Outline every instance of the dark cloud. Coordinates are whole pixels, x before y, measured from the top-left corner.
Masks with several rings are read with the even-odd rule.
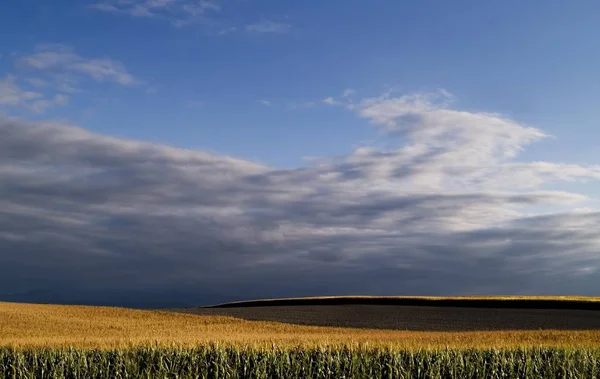
[[[557,178],[595,177],[595,168],[565,165],[506,162],[500,145],[516,151],[538,133],[503,119],[498,125],[490,114],[491,124],[516,132],[510,138],[490,127],[457,138],[428,145],[417,135],[396,151],[361,151],[298,169],[281,170],[242,160],[164,146],[97,135],[75,127],[53,123],[29,123],[18,119],[0,118],[0,299],[9,300],[117,304],[161,307],[199,304],[259,297],[350,294],[410,294],[593,293],[598,281],[600,214],[592,210],[542,213],[542,209],[557,206],[572,207],[587,200],[581,195],[547,190],[542,185]],[[453,131],[459,114],[441,115]],[[477,155],[467,161],[460,149],[473,148]],[[410,119],[415,123],[435,117],[426,112]],[[518,177],[522,172],[536,184],[520,185]],[[463,112],[467,123],[484,117]],[[390,128],[390,111],[386,107],[382,121]],[[486,132],[501,134],[499,145]],[[509,167],[515,179],[505,175]]]

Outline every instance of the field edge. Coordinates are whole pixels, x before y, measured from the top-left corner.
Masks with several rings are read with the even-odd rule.
[[[284,306],[299,306],[336,305],[382,305],[415,306],[456,307],[487,308],[551,309],[594,310],[600,310],[600,297],[570,296],[475,296],[453,297],[418,296],[325,296],[319,297],[283,298],[249,300],[230,302],[197,307],[181,308],[181,309],[204,308],[236,308]]]

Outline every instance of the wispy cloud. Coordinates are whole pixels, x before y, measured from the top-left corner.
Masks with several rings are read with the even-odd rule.
[[[41,113],[54,106],[63,106],[68,104],[69,100],[68,96],[61,94],[57,94],[51,98],[46,98],[44,93],[26,90],[19,85],[17,79],[12,75],[8,75],[2,80],[0,80],[0,108],[19,108],[29,110],[36,113]]]
[[[59,75],[54,78],[56,85],[56,89],[61,92],[73,94],[76,93],[81,92],[81,89],[75,87],[78,83],[78,79],[68,75]]]
[[[67,105],[69,102],[70,98],[68,95],[62,94],[58,94],[54,96],[54,102],[58,105]]]
[[[291,30],[291,24],[287,23],[283,23],[266,20],[261,21],[252,24],[246,25],[246,31],[254,33],[285,33]]]
[[[220,11],[220,7],[219,2],[215,1],[201,0],[110,0],[94,4],[90,8],[100,11],[112,13],[128,15],[133,17],[162,19],[171,22],[174,26],[181,27],[203,20],[210,11],[212,13]]]
[[[188,100],[185,102],[185,106],[189,108],[192,108],[197,109],[202,108],[205,106],[205,102],[201,100]]]
[[[120,10],[117,6],[107,3],[98,3],[90,5],[90,8],[105,12],[112,12],[116,13],[120,12]]]
[[[258,104],[259,103],[265,106],[271,106],[272,104],[272,102],[268,100],[260,99],[262,100],[258,100]]]
[[[343,90],[342,96],[345,98],[351,97],[356,94],[356,91],[350,88]]]
[[[23,89],[16,84],[16,80],[14,76],[9,75],[0,81],[0,105],[5,106],[16,106],[26,104],[32,101],[43,97],[42,93],[31,91],[27,91]]]
[[[73,287],[85,295],[106,296],[116,289],[123,293],[169,291],[190,294],[189,303],[223,299],[225,293],[235,293],[239,297],[310,295],[328,293],[399,294],[427,294],[490,293],[592,293],[600,267],[600,217],[596,200],[575,192],[558,191],[556,185],[566,181],[600,180],[600,166],[586,166],[560,162],[525,161],[518,155],[531,144],[548,136],[540,130],[498,114],[453,109],[450,95],[443,93],[367,97],[351,102],[333,98],[329,103],[366,120],[387,137],[400,135],[401,144],[389,149],[359,148],[345,156],[323,157],[302,168],[281,169],[234,158],[99,135],[68,125],[0,118],[0,250],[0,256],[11,256],[0,265],[0,295],[27,290],[20,300],[40,300],[39,290],[73,299]],[[198,295],[197,288],[208,289]],[[156,297],[158,306],[164,298]]]
[[[137,80],[126,69],[121,63],[108,58],[86,58],[79,55],[70,48],[62,45],[51,45],[51,46],[39,45],[34,53],[19,57],[16,62],[17,68],[42,71],[51,73],[55,75],[76,75],[92,79],[96,81],[109,81],[128,86],[135,84]]]
[[[313,108],[316,104],[315,102],[311,101],[307,101],[303,102],[296,102],[289,104],[288,108],[291,110],[306,109]]]
[[[292,27],[291,23],[268,20],[263,20],[244,25],[232,25],[228,23],[215,22],[215,16],[221,13],[221,2],[204,0],[104,0],[91,5],[91,9],[101,12],[124,15],[137,18],[145,18],[166,21],[178,28],[201,23],[210,24],[217,36],[223,36],[244,30],[250,33],[288,33]]]
[[[237,31],[237,27],[227,27],[229,28],[224,28],[220,30],[219,30],[217,34],[220,36],[222,36],[233,33]]]
[[[26,78],[25,81],[30,85],[33,87],[40,88],[44,88],[49,86],[51,84],[46,80],[40,78],[32,77],[30,78]]]
[[[111,83],[127,86],[133,86],[141,83],[119,62],[105,57],[99,58],[86,58],[76,53],[71,47],[60,44],[41,44],[36,46],[33,52],[25,54],[21,53],[12,55],[14,62],[12,73],[7,74],[4,79],[0,80],[0,106],[5,108],[10,107],[25,109],[38,113],[43,112],[53,107],[67,105],[74,94],[84,92],[81,88],[86,82]]]
[[[69,96],[62,94],[58,94],[53,97],[54,98],[37,100],[27,105],[27,108],[32,111],[37,113],[41,113],[55,106],[63,106],[68,105],[70,99]]]

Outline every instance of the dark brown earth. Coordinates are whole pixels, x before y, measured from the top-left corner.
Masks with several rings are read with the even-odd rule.
[[[309,325],[424,331],[472,331],[495,330],[536,330],[541,329],[586,330],[600,329],[600,310],[562,309],[531,309],[456,307],[356,304],[346,304],[344,305],[289,305],[182,309],[178,311],[207,315],[226,315],[250,320],[273,321]]]

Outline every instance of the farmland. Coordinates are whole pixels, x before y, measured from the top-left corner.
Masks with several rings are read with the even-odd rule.
[[[544,330],[417,331],[370,328],[347,328],[336,326],[299,325],[273,321],[255,321],[224,315],[197,315],[161,310],[140,310],[110,307],[73,306],[8,303],[0,303],[0,345],[7,346],[40,347],[72,346],[98,348],[117,348],[154,344],[169,346],[195,346],[199,344],[217,343],[229,346],[251,346],[308,347],[338,346],[350,344],[409,349],[436,348],[496,348],[546,346],[561,347],[596,347],[600,338],[600,327],[581,330],[550,329]],[[589,313],[587,320],[597,320],[596,311],[577,311]],[[369,321],[376,327],[377,317]],[[415,323],[423,322],[415,317]],[[230,311],[235,308],[222,308]],[[262,308],[254,308],[257,312]]]
[[[127,308],[0,303],[0,377],[40,377],[41,370],[54,373],[52,377],[78,377],[72,372],[87,373],[87,377],[113,377],[128,373],[129,378],[150,375],[169,377],[207,377],[406,377],[411,372],[428,372],[435,377],[482,377],[511,377],[510,373],[542,372],[547,377],[562,377],[566,370],[578,377],[593,377],[600,367],[600,328],[584,328],[531,330],[479,330],[453,331],[446,323],[447,330],[394,330],[378,328],[376,317],[371,320],[371,328],[349,328],[337,326],[300,325],[269,320],[254,321],[225,314],[197,314],[158,310],[136,310]],[[200,308],[200,312],[260,311],[269,306]],[[529,308],[529,312],[587,312],[590,319],[596,319],[598,311],[576,309],[544,310]],[[498,312],[498,309],[445,307],[451,314],[457,310]],[[394,310],[382,307],[376,314]],[[111,370],[121,370],[119,374],[107,374]],[[329,305],[336,307],[361,306],[355,305]],[[436,313],[443,313],[443,307],[437,307]],[[302,305],[298,307],[320,307]]]
[[[205,315],[231,316],[248,320],[282,322],[295,324],[358,328],[445,332],[509,330],[593,330],[600,329],[600,303],[597,298],[507,297],[461,298],[402,297],[321,297],[313,298],[261,300],[244,302],[228,303],[215,306],[184,309],[179,311]]]
[[[471,379],[491,378],[597,378],[600,373],[600,352],[596,350],[548,349],[513,350],[451,350],[429,351],[325,349],[254,350],[208,346],[186,349],[160,348],[139,348],[127,350],[16,350],[0,349],[0,378],[51,378],[55,379],[104,378],[254,378],[258,379],[293,378],[451,378]]]

